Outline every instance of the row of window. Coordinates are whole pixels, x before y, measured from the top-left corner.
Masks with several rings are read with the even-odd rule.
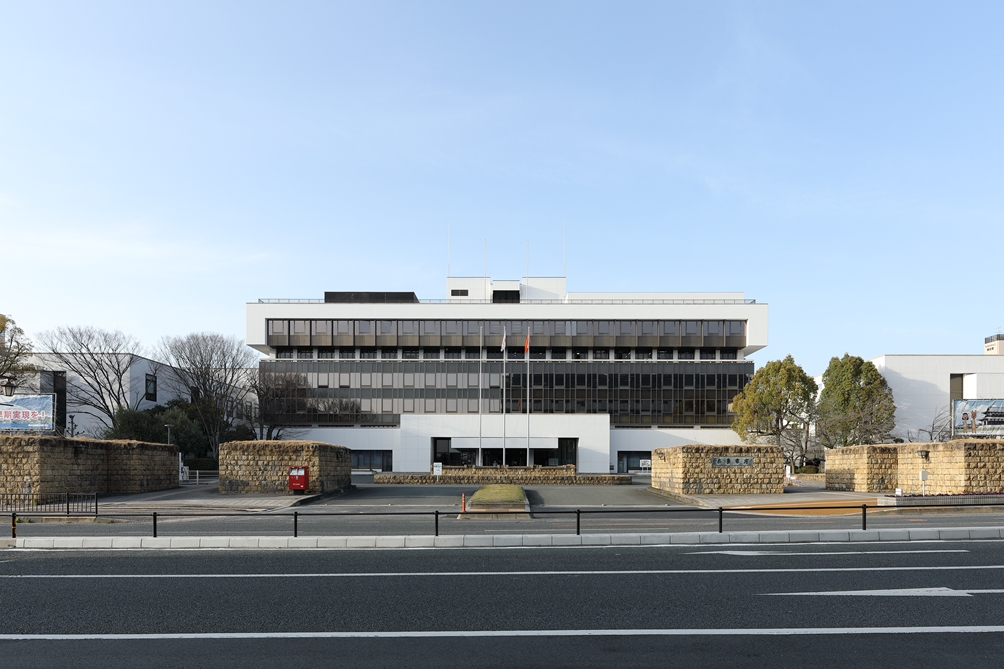
[[[502,360],[502,350],[492,347],[487,349],[469,348],[384,349],[366,348],[317,349],[309,348],[279,348],[276,352],[276,359],[290,359],[309,360],[316,359],[411,360],[457,360],[461,359],[478,360],[484,350],[484,360]],[[653,360],[737,360],[737,352],[733,349],[635,349],[621,348],[586,349],[542,348],[530,347],[528,357],[532,360]],[[524,347],[507,348],[507,360],[525,360]]]
[[[746,321],[705,320],[683,321],[612,321],[515,320],[511,321],[493,320],[303,320],[269,319],[268,324],[268,335],[325,335],[329,336],[352,335],[452,336],[501,336],[504,332],[511,335],[554,336],[731,336],[738,337],[745,336]]]
[[[296,424],[396,424],[400,413],[524,413],[528,406],[533,413],[608,413],[612,425],[727,425],[733,420],[729,407],[735,395],[743,389],[753,372],[753,362],[704,362],[647,361],[617,362],[531,361],[528,375],[524,368],[505,366],[501,362],[437,361],[267,361],[260,364],[263,372],[285,378],[274,386],[284,389],[272,407],[286,415],[283,420]]]
[[[312,363],[262,362],[262,373],[284,377],[285,382],[275,385],[297,392],[319,387],[344,388],[471,388],[526,387],[528,381],[534,388],[575,389],[740,389],[745,386],[753,369],[752,362],[696,363],[604,363],[532,362],[527,376],[525,366],[515,368],[492,362],[480,365],[467,362],[371,363],[364,362],[346,363],[316,361]]]
[[[575,401],[606,402],[631,401],[665,403],[668,408],[685,401],[708,402],[714,401],[725,407],[734,398],[736,390],[717,390],[713,389],[680,391],[674,390],[651,391],[633,390],[598,390],[591,392],[586,390],[530,389],[529,398],[535,401]],[[404,388],[400,389],[357,389],[321,389],[316,392],[289,395],[290,401],[301,401],[309,405],[313,403],[317,405],[316,410],[320,412],[332,401],[349,402],[368,399],[468,399],[476,401],[479,395],[478,388],[463,389]],[[528,393],[526,388],[513,387],[512,392],[507,390],[505,400],[516,406],[527,401]],[[480,394],[484,401],[502,399],[501,388],[482,388]]]
[[[668,413],[727,413],[736,391],[716,391],[656,392],[600,391],[596,393],[577,393],[537,390],[530,392],[530,401],[544,406],[565,403],[582,407],[579,413],[617,413],[622,402],[641,407],[645,412]],[[290,397],[287,405],[300,407],[296,413],[340,413],[353,411],[358,402],[409,399],[423,400],[440,399],[458,399],[476,406],[478,397],[477,390],[451,389],[398,389],[394,393],[364,390],[329,390],[304,397]],[[509,407],[509,412],[525,412],[527,393],[506,393],[504,400],[498,388],[482,392],[482,399],[484,407],[503,400]],[[280,400],[276,399],[271,407],[278,406]]]
[[[575,413],[584,414],[608,414],[612,424],[637,422],[641,423],[675,425],[704,424],[729,424],[734,416],[729,411],[734,391],[728,397],[719,393],[689,397],[573,397],[533,396],[528,400],[525,396],[507,395],[504,401],[497,392],[480,400],[460,391],[429,393],[413,392],[395,396],[361,396],[357,390],[336,399],[323,397],[289,398],[282,408],[283,423],[296,424],[368,423],[374,416],[390,418],[395,414],[425,413],[479,413],[479,407],[487,414],[510,413],[526,413],[529,404],[531,414]],[[634,421],[627,416],[645,417]]]

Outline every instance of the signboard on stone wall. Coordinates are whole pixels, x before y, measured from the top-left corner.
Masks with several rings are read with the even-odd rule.
[[[733,456],[729,457],[712,457],[711,459],[713,467],[750,467],[754,466],[754,458],[746,456]]]
[[[19,431],[52,431],[54,427],[54,395],[21,395],[9,397],[0,396],[0,432]]]
[[[955,400],[953,404],[953,411],[952,424],[954,437],[961,438],[968,436],[995,437],[1000,438],[1004,437],[1004,399],[980,399],[976,400]]]

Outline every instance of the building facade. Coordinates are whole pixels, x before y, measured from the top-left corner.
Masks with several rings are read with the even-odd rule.
[[[894,435],[907,441],[924,441],[931,438],[931,432],[941,432],[943,437],[950,436],[953,422],[951,414],[954,402],[958,400],[983,400],[1004,399],[1004,335],[997,334],[985,339],[983,354],[936,355],[888,354],[872,359],[879,372],[883,374],[893,393],[896,409]]]
[[[56,434],[66,436],[102,438],[110,426],[110,419],[100,408],[112,408],[117,405],[136,410],[146,410],[175,399],[189,399],[188,395],[179,394],[172,367],[133,353],[79,356],[81,360],[67,365],[67,359],[77,357],[66,353],[58,354],[34,353],[30,361],[36,370],[16,392],[20,394],[51,394],[54,398],[54,425]],[[86,378],[79,372],[87,370]]]
[[[267,355],[260,370],[281,396],[282,420],[298,427],[305,437],[349,447],[356,468],[428,472],[431,463],[513,466],[575,464],[582,473],[635,470],[654,448],[690,443],[739,443],[731,427],[731,401],[755,371],[747,355],[767,345],[767,305],[748,300],[740,293],[567,293],[564,277],[503,281],[480,278],[448,278],[446,299],[420,301],[414,293],[326,293],[323,300],[261,300],[247,305],[247,344]]]

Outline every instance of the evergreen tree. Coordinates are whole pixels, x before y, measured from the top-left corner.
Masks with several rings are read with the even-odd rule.
[[[823,389],[820,394],[818,407],[817,436],[827,449],[851,445],[887,443],[892,440],[891,433],[895,426],[895,405],[892,392],[888,384],[874,364],[859,357],[846,354],[841,358],[832,357],[823,377]]]

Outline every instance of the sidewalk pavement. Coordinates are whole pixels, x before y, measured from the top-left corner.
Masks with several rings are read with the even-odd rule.
[[[747,507],[753,509],[765,507],[789,507],[782,512],[786,515],[839,515],[859,512],[852,509],[832,509],[790,510],[790,507],[841,506],[851,506],[860,507],[863,503],[871,507],[878,507],[878,497],[874,494],[828,490],[816,487],[793,487],[785,487],[783,494],[730,494],[708,495],[673,495],[672,498],[706,508],[726,508]],[[766,509],[761,513],[770,513]]]
[[[198,487],[185,486],[168,490],[133,494],[117,494],[99,497],[98,503],[101,514],[165,512],[257,512],[301,506],[320,499],[323,495],[294,495],[282,494],[266,495],[244,494],[220,494],[215,486]]]
[[[939,541],[954,540],[994,540],[1004,538],[1004,527],[975,527],[971,528],[907,528],[901,529],[739,532],[711,532],[630,534],[545,534],[410,536],[342,536],[300,537],[265,536],[145,537],[63,537],[0,539],[0,548],[35,549],[282,549],[353,549],[463,548],[516,547],[637,546],[815,543]]]

